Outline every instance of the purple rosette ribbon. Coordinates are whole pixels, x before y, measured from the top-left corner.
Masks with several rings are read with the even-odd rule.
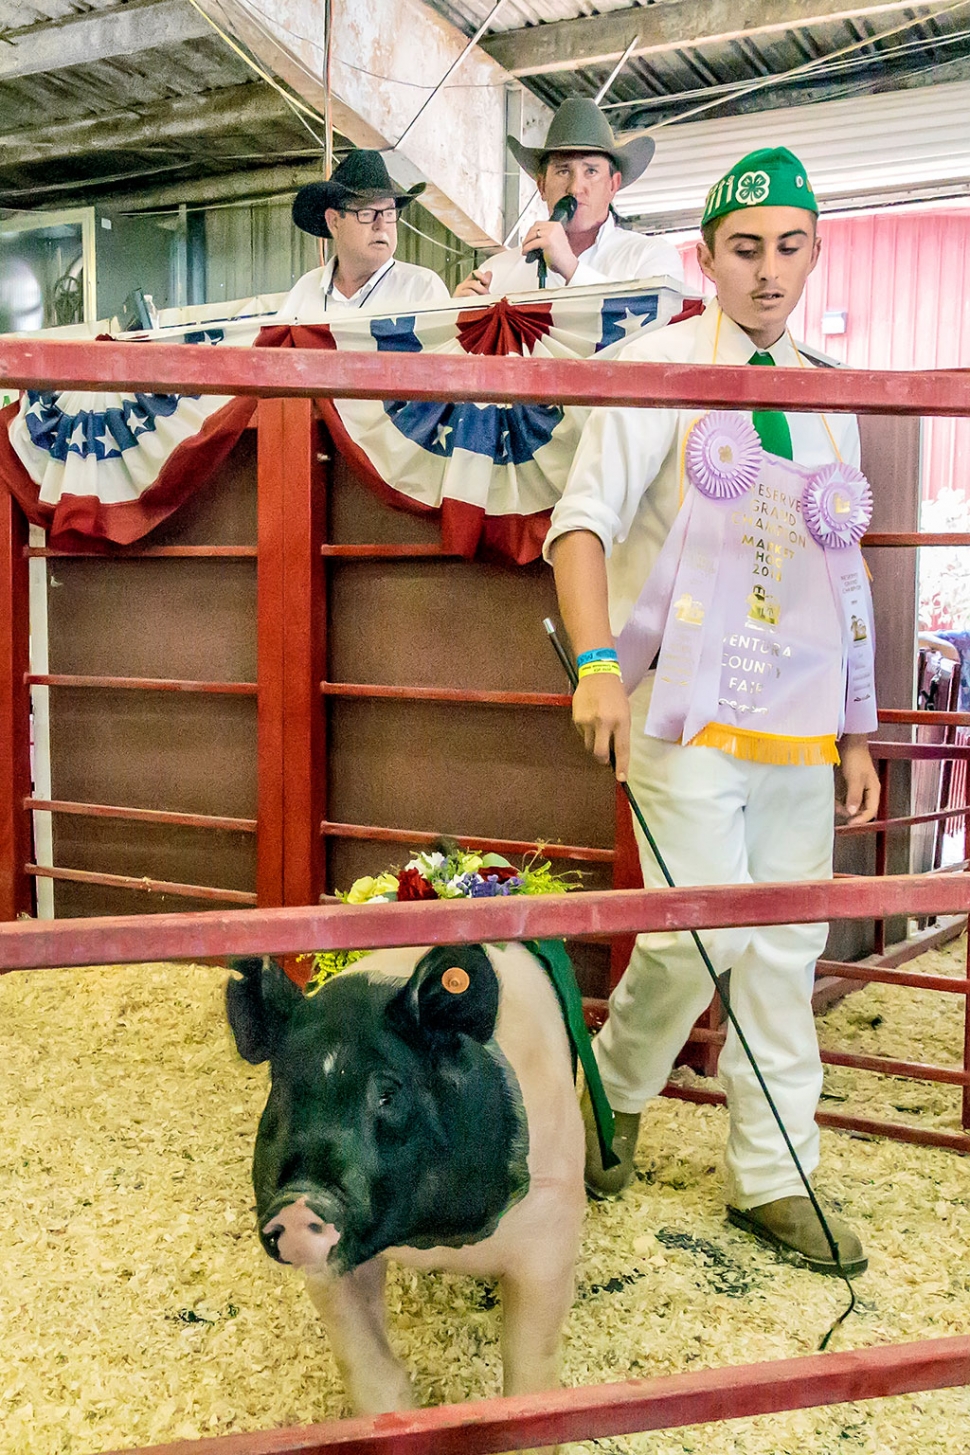
[[[871,518],[873,505],[872,492],[866,477],[856,467],[840,462],[823,468],[808,481],[803,494],[803,513],[809,532],[822,549],[842,549],[857,545],[865,533]]]
[[[688,434],[685,451],[685,466],[687,477],[692,485],[708,498],[725,501],[734,500],[747,493],[756,482],[760,474],[764,452],[758,435],[750,421],[738,414],[726,411],[711,411],[695,424]]]

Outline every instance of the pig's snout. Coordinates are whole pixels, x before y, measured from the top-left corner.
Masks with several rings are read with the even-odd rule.
[[[308,1268],[324,1264],[341,1237],[340,1233],[332,1222],[326,1222],[309,1205],[305,1194],[279,1210],[261,1229],[264,1245],[271,1256],[283,1263],[298,1267]]]

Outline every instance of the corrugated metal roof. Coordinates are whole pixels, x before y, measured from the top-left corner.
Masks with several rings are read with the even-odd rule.
[[[82,16],[115,5],[117,0],[30,0],[5,0],[2,15],[3,26],[0,35],[6,35],[10,32],[53,21]]]
[[[490,29],[494,33],[520,29],[533,25],[604,14],[619,10],[639,7],[641,0],[596,0],[595,4],[586,0],[507,0]],[[481,25],[494,7],[495,0],[430,0],[431,6],[448,19],[459,29],[470,35]]]
[[[319,147],[287,105],[214,33],[81,64],[0,77],[0,207],[53,207],[68,199],[77,206],[95,186],[100,195],[259,167],[288,165],[320,156]],[[0,41],[29,47],[35,34],[49,37],[52,23],[98,18],[98,13],[117,8],[117,0],[4,0]],[[199,120],[194,126],[147,127],[143,120],[179,107],[183,118],[193,111]],[[114,124],[115,142],[83,129],[101,117]],[[239,115],[232,116],[234,98]],[[34,155],[23,161],[25,149]]]
[[[888,14],[841,20],[725,42],[668,51],[629,60],[603,100],[616,129],[636,129],[683,115],[703,103],[717,101],[713,114],[723,116],[751,110],[807,103],[905,86],[962,79],[970,74],[970,7],[958,7],[942,14],[925,5]],[[641,9],[626,0],[605,0],[585,5],[574,0],[508,0],[489,33],[497,33],[626,9]],[[594,96],[612,71],[612,64],[526,76],[523,83],[552,108],[570,95]],[[492,0],[425,0],[470,35],[490,12]],[[739,88],[754,82],[763,83],[747,96],[734,95]],[[813,62],[811,71],[794,76],[790,73]]]

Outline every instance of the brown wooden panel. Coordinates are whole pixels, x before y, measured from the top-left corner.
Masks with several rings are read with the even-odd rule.
[[[250,560],[187,560],[56,560],[48,562],[50,653],[51,673],[107,674],[140,677],[254,682],[256,671],[255,626],[256,594],[256,564]]]
[[[361,840],[329,839],[327,850],[328,869],[331,877],[327,891],[347,890],[358,877],[375,874],[405,864],[411,856],[405,848]],[[608,945],[569,941],[567,945],[583,995],[605,997],[610,993],[609,974],[610,950]],[[611,865],[585,865],[582,869],[581,888],[588,890],[613,888]],[[571,866],[556,862],[554,868],[561,873]]]
[[[888,708],[911,709],[913,704],[917,627],[917,550],[874,548],[864,552],[872,577],[872,590],[876,628],[876,675],[879,706]],[[874,506],[871,526],[874,531],[914,531],[918,529],[920,481],[920,423],[919,419],[863,416],[859,420],[862,449],[862,467],[873,488]],[[880,736],[908,741],[911,733],[908,728],[884,728]]]
[[[565,688],[564,675],[542,626],[543,617],[557,610],[551,569],[541,562],[525,567],[509,567],[461,561],[405,561],[397,562],[330,562],[329,657],[330,681],[551,692],[560,694]]]
[[[370,542],[438,543],[441,534],[437,516],[419,515],[390,507],[359,481],[322,432],[321,451],[331,454],[332,482],[328,512],[328,541],[346,543]]]
[[[330,705],[328,812],[336,821],[411,827],[426,830],[534,840],[545,839],[610,847],[613,839],[613,790],[611,774],[588,759],[566,713],[374,700],[335,700]]]
[[[51,688],[51,746],[53,797],[62,799],[245,817],[256,816],[256,702],[251,698],[89,689]]]
[[[255,837],[244,833],[183,828],[176,826],[125,822],[120,820],[54,815],[54,862],[59,866],[105,873],[119,874],[246,891],[255,889]]]
[[[874,548],[864,552],[871,573],[875,623],[877,698],[880,706],[905,709],[912,708],[916,642],[916,551]],[[918,529],[919,500],[920,422],[917,418],[859,416],[863,470],[872,485],[874,501],[872,528],[879,531],[910,531]],[[845,921],[833,925],[825,954],[830,958],[853,960],[870,952],[874,945],[873,923]],[[835,864],[837,872],[861,874],[875,873],[875,838],[841,837],[836,841]],[[890,811],[901,816],[910,812],[910,772],[908,764],[895,763],[892,770]],[[907,835],[894,835],[889,844],[888,872],[906,872],[908,865]],[[879,738],[909,740],[912,731],[907,727],[881,727]],[[890,921],[887,933],[892,940],[905,936],[905,920]]]
[[[91,885],[60,881],[53,881],[55,918],[138,915],[167,913],[210,912],[224,907],[209,901],[195,900],[167,894],[124,890],[109,886]]]
[[[171,544],[197,544],[254,545],[257,539],[256,516],[256,431],[247,429],[219,469],[202,489],[138,544],[145,546]]]

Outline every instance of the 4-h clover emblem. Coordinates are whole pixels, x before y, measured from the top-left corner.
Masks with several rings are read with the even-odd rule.
[[[770,179],[767,173],[759,170],[744,173],[738,180],[735,191],[736,200],[745,206],[756,205],[764,202],[770,191]]]

